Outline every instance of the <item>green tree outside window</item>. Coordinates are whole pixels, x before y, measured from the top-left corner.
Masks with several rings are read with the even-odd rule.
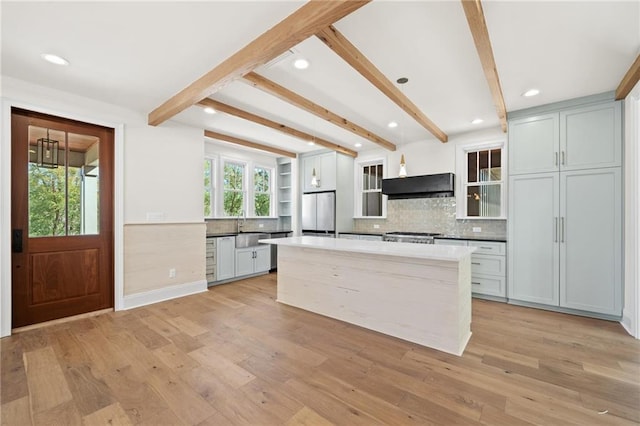
[[[223,170],[223,210],[225,216],[239,216],[243,214],[244,198],[244,179],[245,165],[231,162],[225,162]]]
[[[256,216],[269,216],[271,209],[271,173],[269,169],[258,167],[254,168],[254,211]]]

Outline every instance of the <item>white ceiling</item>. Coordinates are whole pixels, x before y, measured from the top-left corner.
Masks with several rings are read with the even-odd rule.
[[[248,1],[182,2],[1,2],[2,74],[133,109],[146,114],[300,7],[304,1]],[[582,1],[562,2],[484,1],[483,6],[508,111],[614,90],[640,51],[640,1]],[[500,125],[460,1],[384,1],[376,0],[336,23],[336,27],[392,81],[404,76],[410,80],[400,89],[449,136]],[[293,54],[256,72],[371,131],[399,145],[417,141],[440,143],[314,36],[293,48]],[[376,145],[288,104],[238,80],[211,97],[359,151]],[[207,115],[196,105],[173,118],[177,121],[297,152],[313,150],[306,142],[225,114]],[[53,52],[71,61],[69,67],[58,67],[42,61],[40,53]],[[295,70],[290,63],[301,55],[312,63],[308,70]],[[538,97],[525,98],[520,95],[532,86],[542,91]],[[401,125],[393,131],[385,125],[393,119]],[[485,120],[480,126],[469,123],[477,117]]]

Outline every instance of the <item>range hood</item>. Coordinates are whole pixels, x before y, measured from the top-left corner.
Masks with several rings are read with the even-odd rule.
[[[388,195],[389,199],[431,198],[446,197],[454,197],[454,183],[455,179],[453,173],[442,173],[440,174],[414,176],[403,178],[382,179],[382,193]]]

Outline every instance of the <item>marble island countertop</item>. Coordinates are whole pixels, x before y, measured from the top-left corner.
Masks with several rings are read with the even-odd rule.
[[[379,255],[449,261],[459,261],[477,249],[475,247],[440,245],[404,243],[329,238],[306,236],[275,239],[263,239],[258,242],[295,247],[308,248]]]

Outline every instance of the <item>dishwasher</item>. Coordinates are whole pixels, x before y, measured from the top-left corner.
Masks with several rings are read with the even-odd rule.
[[[277,268],[277,245],[275,244],[271,244],[271,264],[270,271],[275,271]],[[280,232],[276,233],[271,233],[269,237],[273,239],[278,238],[284,238],[289,237],[293,234],[290,232]]]

